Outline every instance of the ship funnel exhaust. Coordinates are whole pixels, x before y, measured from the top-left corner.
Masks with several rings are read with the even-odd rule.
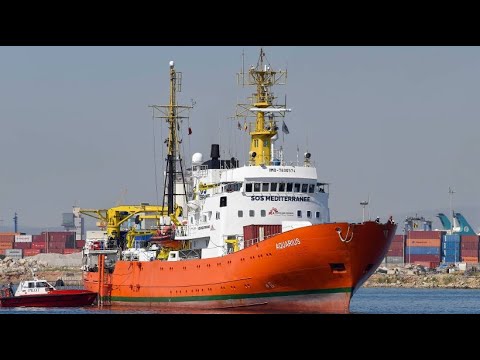
[[[211,156],[212,160],[217,160],[221,157],[220,156],[219,144],[212,144],[211,147]]]

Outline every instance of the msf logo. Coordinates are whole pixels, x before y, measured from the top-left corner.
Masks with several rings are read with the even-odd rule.
[[[274,215],[278,213],[278,209],[274,207],[268,212],[268,215]]]

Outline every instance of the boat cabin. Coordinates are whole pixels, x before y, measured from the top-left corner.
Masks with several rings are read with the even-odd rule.
[[[54,286],[45,280],[33,279],[35,280],[27,280],[21,281],[16,290],[15,295],[16,296],[34,295],[47,294],[50,290],[55,290]]]

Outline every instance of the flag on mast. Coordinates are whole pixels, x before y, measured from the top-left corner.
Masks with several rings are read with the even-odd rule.
[[[289,134],[289,130],[285,122],[282,120],[282,131],[287,134]]]

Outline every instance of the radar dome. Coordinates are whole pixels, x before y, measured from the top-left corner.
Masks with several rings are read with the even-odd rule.
[[[192,156],[192,163],[202,163],[203,161],[203,155],[200,153],[194,153]]]

